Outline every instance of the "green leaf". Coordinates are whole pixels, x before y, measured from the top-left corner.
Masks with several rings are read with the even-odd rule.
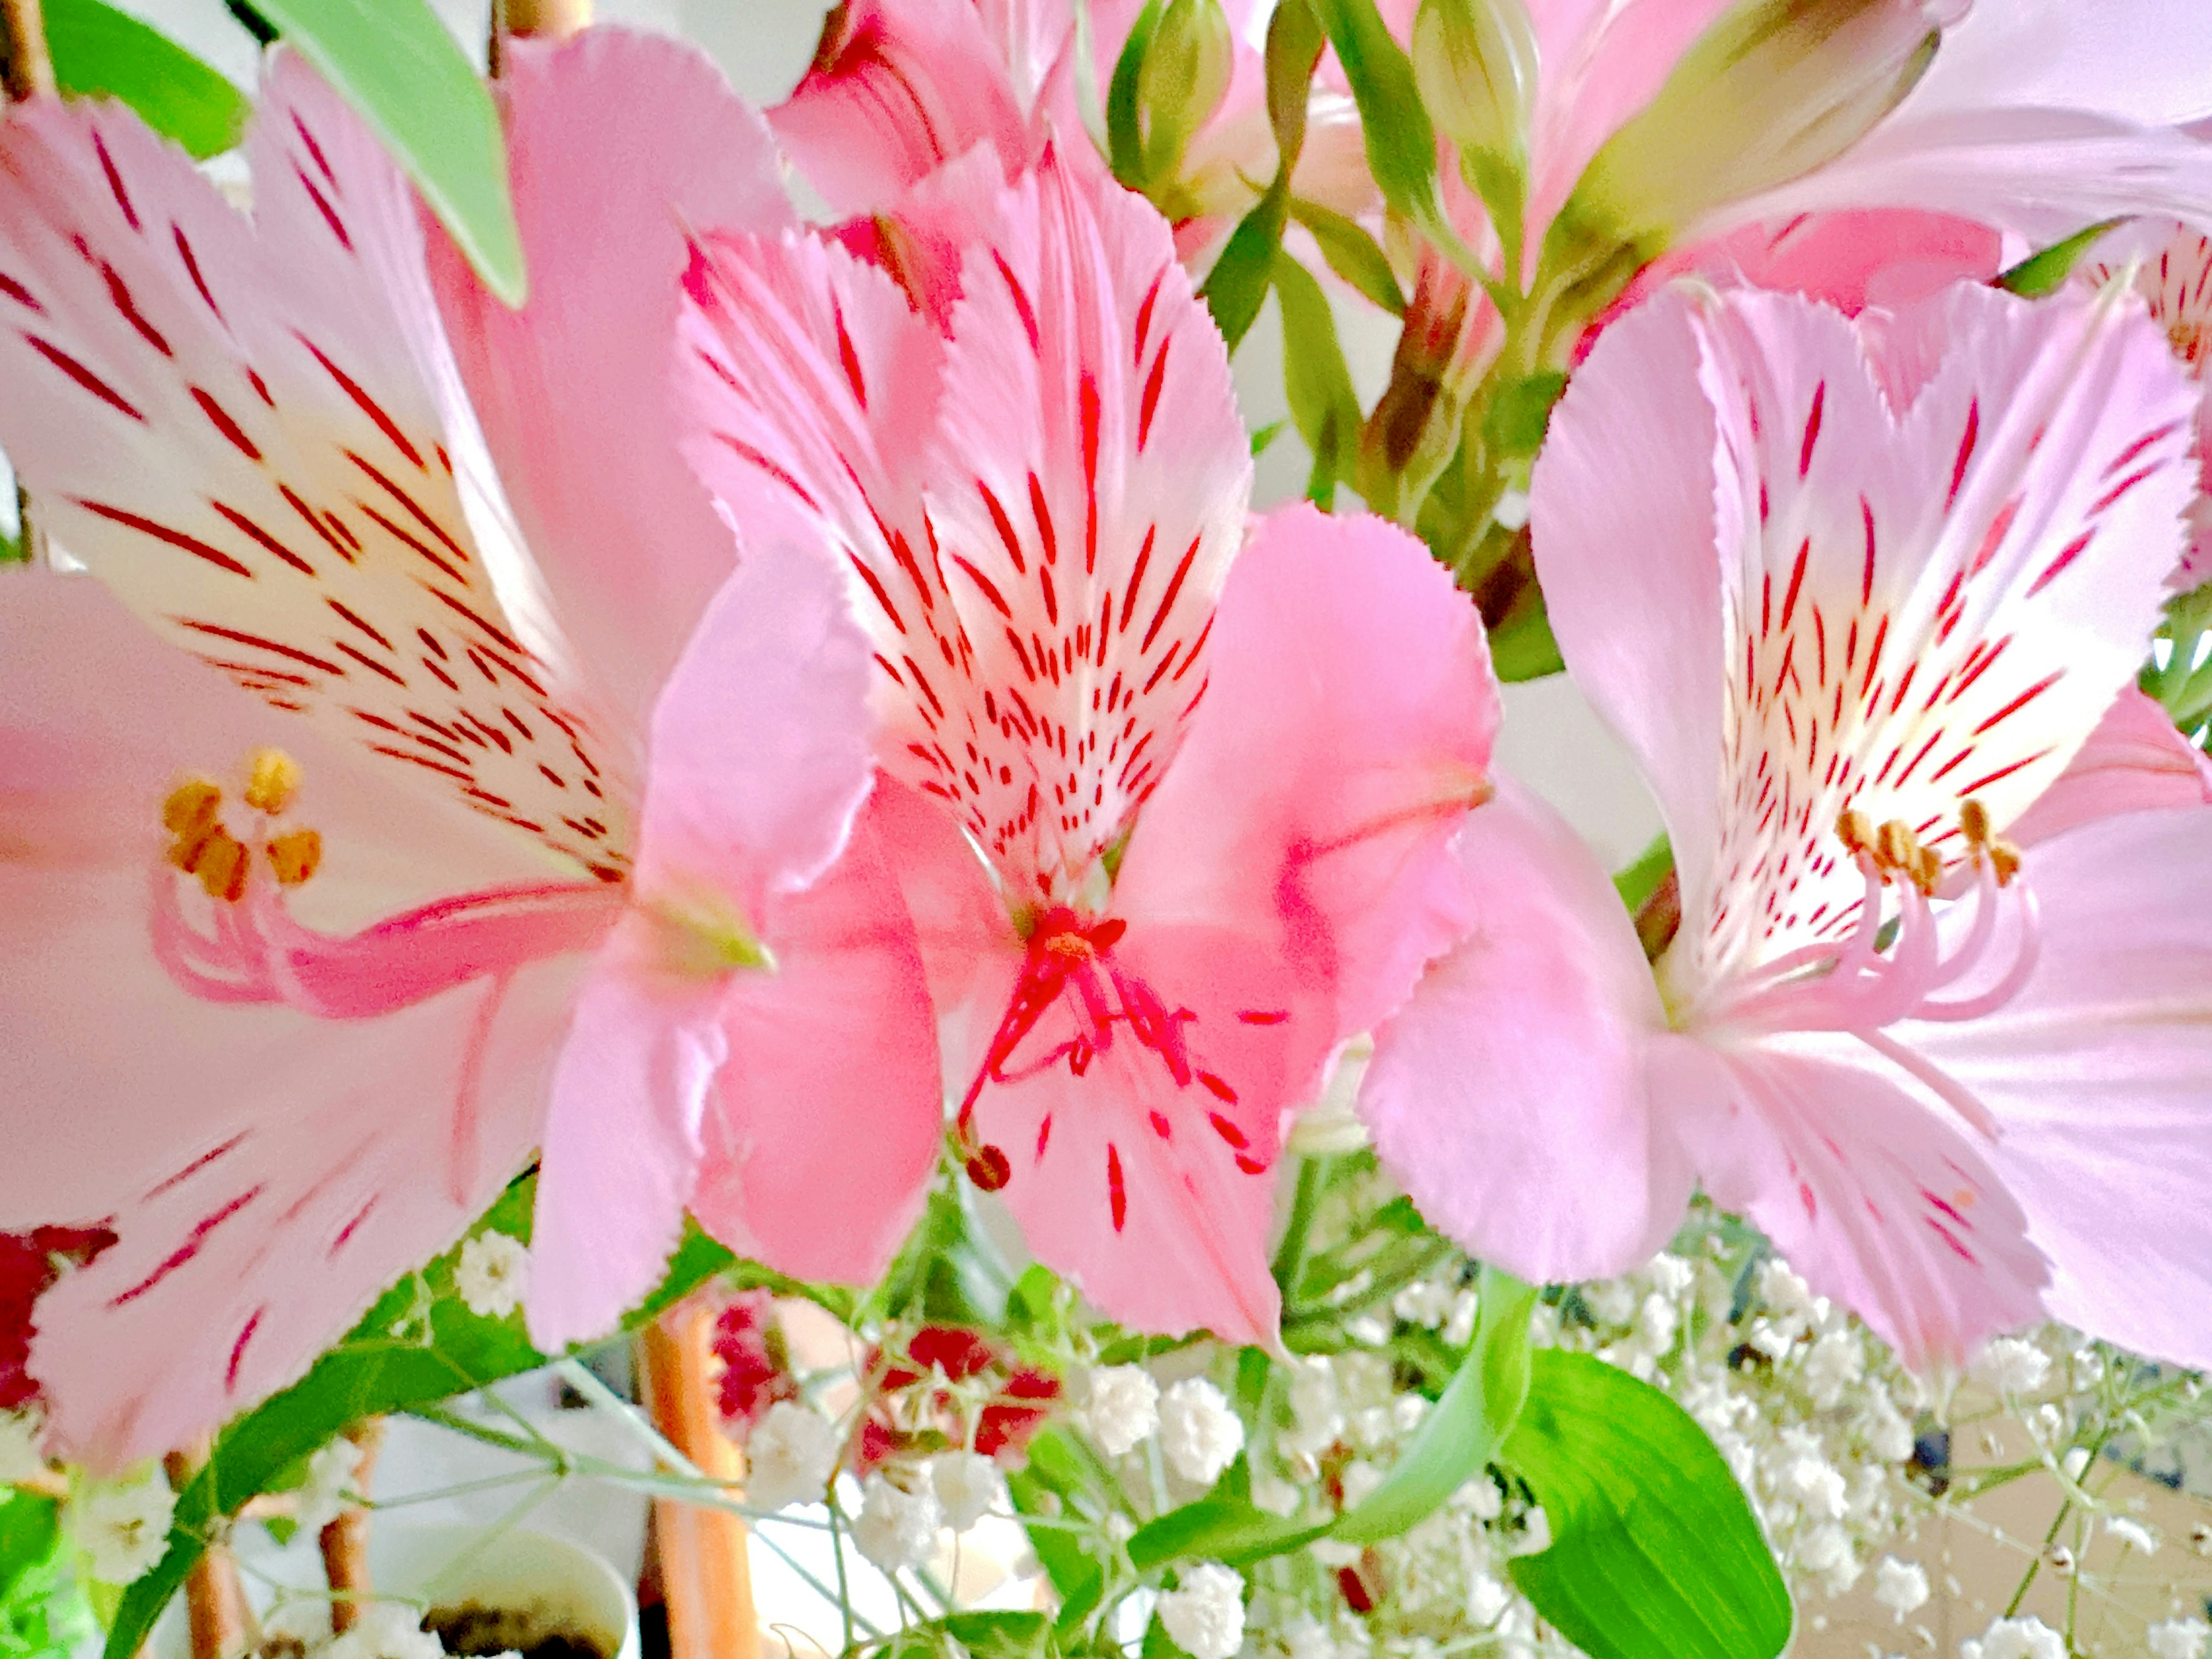
[[[1794,1620],[1788,1591],[1741,1490],[1707,1436],[1680,1406],[1656,1389],[1590,1356],[1549,1349],[1536,1353],[1528,1406],[1504,1449],[1504,1459],[1542,1504],[1553,1542],[1547,1550],[1511,1560],[1510,1575],[1544,1618],[1595,1659],[1773,1659],[1788,1644]]]
[[[1145,150],[1139,112],[1139,87],[1143,67],[1163,9],[1163,0],[1146,0],[1118,55],[1109,86],[1105,109],[1109,164],[1116,179],[1129,188],[1141,191],[1145,185]]]
[[[1437,198],[1435,131],[1420,99],[1410,59],[1393,39],[1373,0],[1309,0],[1338,53],[1358,107],[1371,173],[1391,208],[1416,219],[1428,218]]]
[[[1565,665],[1539,593],[1531,602],[1501,622],[1490,634],[1493,670],[1503,682],[1513,683],[1537,678],[1563,672]]]
[[[1357,447],[1362,417],[1358,397],[1338,338],[1334,315],[1317,281],[1287,252],[1277,252],[1273,278],[1282,314],[1285,389],[1292,417],[1316,461],[1314,483],[1309,493],[1317,495],[1345,474]]]
[[[1337,1522],[1331,1535],[1348,1542],[1370,1543],[1397,1536],[1425,1517],[1495,1458],[1518,1419],[1529,1391],[1528,1326],[1537,1295],[1536,1289],[1486,1266],[1480,1284],[1478,1329],[1466,1360],[1381,1486]]]
[[[2063,241],[2042,250],[2002,272],[1994,279],[1994,285],[2025,297],[2039,298],[2054,292],[2069,276],[2084,252],[2121,221],[2116,218],[2097,222]]]
[[[885,1659],[940,1659],[956,1644],[975,1659],[1051,1659],[1059,1651],[1051,1620],[1042,1612],[985,1610],[958,1613],[902,1628],[871,1651],[882,1654]]]
[[[320,1358],[301,1381],[227,1425],[212,1448],[208,1462],[179,1496],[167,1553],[151,1571],[127,1588],[109,1632],[106,1659],[131,1659],[199,1558],[216,1522],[282,1482],[291,1466],[362,1419],[414,1409],[550,1362],[526,1340],[519,1314],[495,1320],[471,1312],[454,1289],[459,1246],[386,1291],[352,1333]],[[660,1287],[624,1321],[624,1329],[635,1329],[734,1261],[730,1251],[691,1229],[675,1253]],[[532,1175],[511,1184],[474,1231],[500,1231],[526,1240],[536,1185]]]
[[[176,141],[197,159],[204,159],[236,146],[251,109],[248,100],[228,80],[147,25],[99,0],[44,0],[45,30],[59,89],[73,96],[114,98],[131,106],[155,131]]]
[[[1237,1568],[1299,1548],[1329,1532],[1329,1524],[1285,1519],[1255,1507],[1248,1498],[1218,1492],[1164,1514],[1137,1529],[1126,1546],[1132,1565],[1140,1572],[1178,1559],[1212,1559]]]
[[[1288,177],[1301,153],[1305,135],[1311,82],[1326,41],[1318,21],[1307,0],[1283,0],[1270,19],[1264,54],[1267,103],[1278,153],[1278,177]]]
[[[17,1589],[52,1561],[60,1545],[58,1504],[54,1499],[13,1487],[0,1486],[0,1601],[13,1597]]]
[[[1483,423],[1483,441],[1492,454],[1501,459],[1533,458],[1540,448],[1546,434],[1551,411],[1565,389],[1567,376],[1562,372],[1542,371],[1499,385],[1493,392]]]
[[[1626,907],[1633,914],[1650,897],[1674,867],[1671,848],[1668,836],[1662,831],[1631,864],[1615,874],[1613,879]]]
[[[257,8],[358,112],[409,175],[492,291],[510,306],[521,306],[528,293],[524,257],[509,191],[504,138],[490,94],[444,24],[424,0],[255,0]]]
[[[1279,180],[1237,225],[1199,290],[1232,354],[1255,319],[1266,298],[1279,249],[1285,214],[1286,191]]]
[[[1395,315],[1403,316],[1408,303],[1383,252],[1370,234],[1355,222],[1316,203],[1294,198],[1291,205],[1291,216],[1313,235],[1331,270],[1373,303]]]

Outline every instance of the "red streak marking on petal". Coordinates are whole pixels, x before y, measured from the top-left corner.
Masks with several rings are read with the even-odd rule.
[[[213,397],[195,385],[190,388],[192,396],[203,411],[222,434],[250,460],[258,463],[264,459],[262,453]]]
[[[519,643],[461,599],[424,583],[424,588],[457,613],[483,630],[484,634],[505,650],[520,655],[523,650]],[[525,678],[511,665],[502,663],[516,678]],[[539,690],[533,684],[532,690]]]
[[[927,678],[910,655],[902,659],[915,684],[921,690],[939,718],[944,718],[945,709]]]
[[[132,231],[143,234],[143,227],[119,173],[100,134],[95,131],[90,137],[112,194]]]
[[[307,174],[295,165],[295,176],[321,214],[329,228],[343,248],[350,254],[355,252],[349,233],[337,212]]]
[[[1862,584],[1862,606],[1870,604],[1876,564],[1877,538],[1874,518],[1869,501],[1862,495],[1862,508],[1864,530],[1864,553]],[[1856,633],[1856,623],[1854,619],[1852,638],[1855,645]]]
[[[1948,1227],[1930,1218],[1923,1218],[1930,1228],[1955,1253],[1970,1264],[1978,1265],[1978,1258]]]
[[[1157,1136],[1164,1141],[1172,1140],[1171,1125],[1165,1115],[1155,1109],[1149,1112],[1150,1124]]]
[[[129,417],[143,423],[145,417],[138,410],[81,362],[37,336],[26,333],[22,337],[47,361],[82,387]]]
[[[975,483],[995,528],[1018,574],[1026,574],[1026,564],[1017,534],[1007,514],[989,486],[979,478]]]
[[[859,356],[847,329],[841,308],[836,308],[833,314],[842,367],[856,400],[864,412],[866,409],[867,395],[864,375]]]
[[[168,1255],[143,1280],[109,1300],[110,1310],[118,1309],[140,1297],[196,1255],[211,1232],[261,1194],[264,1188],[258,1184],[196,1224],[184,1243]]]
[[[1211,1126],[1224,1142],[1233,1149],[1239,1151],[1248,1150],[1249,1146],[1249,1139],[1236,1124],[1218,1112],[1210,1112],[1208,1116]]]
[[[341,665],[297,648],[274,641],[250,633],[212,623],[181,617],[173,619],[186,629],[281,656],[333,676],[343,678],[344,671]]]
[[[139,311],[127,287],[112,267],[103,264],[101,270],[112,303],[140,337],[165,357],[174,357],[173,351],[166,339]]]
[[[231,525],[267,551],[301,574],[312,577],[316,574],[312,566],[264,530],[254,521],[219,501],[210,501],[211,507]]]
[[[856,551],[848,555],[850,562],[898,633],[905,635],[908,629],[882,581]]]
[[[1149,651],[1170,613],[1191,568],[1203,538],[1203,532],[1194,538],[1176,568],[1140,644],[1140,650]]]
[[[2091,506],[2089,512],[2091,516],[2100,515],[2158,470],[2158,463],[2154,463],[2139,470],[2114,487]]]
[[[335,650],[397,686],[405,690],[409,683],[399,674],[357,649],[345,641],[337,641],[333,642]]]
[[[378,428],[389,441],[418,469],[425,467],[422,456],[398,425],[360,384],[344,372],[304,335],[295,336],[347,395]]]
[[[1019,635],[1010,626],[1006,629],[1007,640],[1016,652],[1026,678],[1034,684],[1038,677]],[[1018,704],[1021,701],[1018,693],[1010,692]],[[1030,723],[1033,726],[1035,722],[1032,717]],[[1027,713],[1024,704],[1023,712]]]
[[[1176,668],[1171,677],[1172,681],[1180,681],[1194,664],[1199,661],[1210,635],[1215,618],[1210,616],[1197,638],[1185,654],[1182,665]]]
[[[1029,492],[1033,517],[1042,540],[1044,560],[1047,564],[1057,564],[1057,546],[1054,526],[1037,475],[1032,470],[1028,477]]]
[[[1109,1206],[1113,1227],[1117,1233],[1122,1231],[1126,1221],[1127,1204],[1122,1168],[1116,1146],[1109,1141],[1107,1150],[1107,1170]]]
[[[1978,397],[1971,401],[1960,446],[1956,453],[1946,501],[1946,511],[1955,502],[1978,440],[1979,415]]]
[[[429,533],[440,542],[463,564],[469,562],[469,554],[435,517],[424,510],[413,498],[383,473],[351,450],[346,450],[347,457],[353,464],[382,488]]]
[[[466,586],[467,581],[465,575],[422,542],[368,502],[356,501],[356,505],[374,523],[394,538],[414,550],[432,564],[457,586]]]
[[[1799,464],[1799,472],[1801,479],[1807,476],[1822,422],[1825,403],[1826,385],[1823,380],[1816,386],[1802,438]]]
[[[193,1160],[174,1174],[164,1179],[147,1192],[143,1201],[149,1202],[178,1186],[195,1174],[230,1153],[246,1139],[248,1133],[242,1131]]]
[[[1809,535],[1801,544],[1787,591],[1778,627],[1786,631],[1790,627],[1806,571],[1809,553]]]
[[[1142,362],[1154,307],[1167,273],[1164,268],[1155,277],[1139,308],[1135,321],[1132,364]]]
[[[128,511],[80,498],[77,504],[94,514],[190,553],[234,574],[251,578],[253,572],[229,555],[194,537]]]
[[[322,538],[324,541],[348,563],[354,562],[352,553],[332,532],[329,526],[287,485],[279,483],[278,493],[302,520]]]
[[[1056,593],[1048,567],[1041,565],[1037,572],[1041,595],[1045,607],[1048,623],[1056,626],[1058,618]]]
[[[190,242],[182,228],[173,223],[173,234],[175,246],[187,273],[200,297],[219,320],[224,320],[222,313],[208,286]]]
[[[2093,539],[2095,531],[2085,532],[2068,544],[2040,574],[2027,591],[2026,597],[2033,599],[2075,562]]]
[[[45,315],[44,309],[26,288],[3,273],[0,273],[0,295],[4,295],[35,313]]]
[[[1041,1121],[1036,1145],[1036,1158],[1039,1162],[1044,1157],[1050,1137],[1053,1123],[1053,1115],[1048,1112]]]
[[[246,1322],[233,1345],[227,1364],[225,1386],[226,1393],[234,1392],[240,1366],[247,1346],[266,1311],[266,1307],[257,1309]]]
[[[349,607],[336,599],[326,596],[326,603],[342,618],[374,641],[388,652],[394,650],[392,641],[380,630]]]
[[[1033,354],[1041,349],[1041,337],[1037,320],[1029,298],[1002,253],[994,250],[993,257],[1024,328]]]
[[[2017,516],[2021,505],[2021,498],[2016,497],[2003,506],[1995,518],[1982,544],[1965,572],[1955,574],[1937,609],[1939,614],[1950,608],[1958,593],[1963,575],[1978,573],[1990,562]]]
[[[314,165],[331,188],[333,194],[343,198],[343,191],[320,145],[295,110],[291,114],[292,124],[307,149]]]
[[[2059,669],[2028,688],[1988,717],[1975,728],[1972,735],[1978,738],[2044,692],[2063,678],[2064,671]]]
[[[1149,431],[1163,391],[1165,368],[1173,336],[1164,337],[1146,385],[1140,404],[1138,447],[1141,453],[1148,441]]]
[[[2047,748],[2014,762],[1961,787],[1958,793],[1962,799],[1977,793],[1989,786],[2048,756],[2052,750]]]
[[[472,773],[439,763],[411,752],[381,744],[369,744],[370,750],[398,760],[408,762],[466,784],[472,783],[474,780]]]
[[[2172,434],[2179,428],[2179,422],[2168,422],[2142,435],[2124,450],[2106,467],[2101,476],[2107,477],[2114,477],[2124,469],[2153,444]],[[2206,275],[2212,275],[2212,266],[2208,266]]]
[[[1914,754],[1896,779],[1897,787],[1901,787],[1943,735],[1940,726]]]
[[[745,461],[768,475],[795,495],[811,511],[819,512],[820,508],[814,497],[793,476],[758,451],[729,434],[716,429],[711,435],[728,447]]]

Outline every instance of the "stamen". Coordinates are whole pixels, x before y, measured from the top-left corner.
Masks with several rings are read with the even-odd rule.
[[[180,870],[197,878],[209,897],[234,903],[243,897],[250,869],[250,857],[246,846],[219,824],[211,824],[195,835],[180,836],[168,852],[169,861]]]
[[[243,796],[249,806],[273,817],[289,808],[303,776],[299,763],[282,750],[266,747],[255,751],[250,758],[250,778]]]
[[[166,830],[180,837],[197,834],[213,823],[222,799],[222,790],[211,781],[197,777],[177,787],[166,799],[162,811],[162,823]]]
[[[277,883],[287,887],[301,885],[312,878],[320,865],[323,844],[319,832],[312,829],[297,829],[272,838],[264,851]]]

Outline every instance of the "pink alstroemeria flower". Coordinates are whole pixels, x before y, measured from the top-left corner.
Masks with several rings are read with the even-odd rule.
[[[760,893],[818,870],[840,842],[868,781],[860,645],[817,561],[761,549],[732,580],[734,544],[675,450],[665,387],[689,221],[786,223],[769,136],[693,53],[648,38],[595,33],[557,49],[516,43],[502,88],[534,299],[512,315],[480,293],[369,133],[297,59],[272,55],[248,149],[256,200],[251,221],[125,110],[33,99],[0,117],[0,434],[56,541],[92,573],[0,575],[0,1046],[9,1058],[0,1227],[82,1223],[116,1239],[39,1299],[29,1365],[70,1455],[107,1467],[174,1446],[288,1382],[392,1279],[452,1242],[529,1158],[585,960],[615,930],[587,1009],[648,915],[668,937],[697,918],[690,981],[729,983],[698,957],[731,933],[714,896],[780,958],[806,954]],[[702,696],[671,708],[659,689],[669,673],[723,689],[732,733],[761,743],[743,800],[703,770]],[[933,1098],[927,1021],[917,999],[872,1060],[872,1085]],[[558,1200],[541,1203],[538,1236],[558,1279],[558,1242],[602,1220]],[[678,1217],[625,1215],[626,1225],[672,1240]]]
[[[2212,1240],[2203,1196],[2212,1179],[2212,968],[2195,906],[2212,884],[2212,823],[2202,778],[2132,692],[2191,493],[2193,392],[2137,307],[2111,296],[2029,302],[1968,284],[1913,311],[1854,322],[1794,296],[1666,292],[1611,328],[1569,388],[1534,477],[1534,556],[1569,669],[1643,763],[1674,847],[1682,922],[1652,978],[1607,880],[1565,827],[1532,814],[1477,813],[1462,845],[1490,925],[1432,970],[1409,1006],[1380,1030],[1361,1105],[1386,1158],[1431,1218],[1480,1255],[1538,1279],[1610,1273],[1656,1249],[1678,1222],[1692,1183],[1755,1219],[1816,1287],[1856,1309],[1915,1366],[1955,1360],[1985,1335],[2049,1314],[2138,1350],[2197,1364],[2212,1356],[2204,1281]],[[2015,823],[2043,837],[2023,850],[1998,838]]]
[[[813,238],[715,238],[697,271],[690,335],[698,467],[749,544],[805,533],[847,568],[876,653],[884,798],[945,1035],[957,1144],[978,1185],[1001,1191],[1035,1250],[1114,1317],[1144,1328],[1273,1341],[1279,1310],[1266,1251],[1283,1119],[1312,1096],[1332,1052],[1396,1006],[1426,960],[1471,920],[1448,851],[1483,782],[1497,707],[1478,617],[1418,543],[1383,524],[1287,509],[1247,532],[1249,447],[1234,409],[1224,346],[1177,263],[1167,224],[1139,198],[1052,158],[994,194],[942,331],[881,270]],[[882,1109],[831,1126],[851,1139],[881,1133]]]
[[[2137,221],[2118,228],[2098,241],[2094,257],[2081,266],[2078,280],[2094,288],[2117,279],[2130,281],[2148,304],[2153,319],[2163,328],[2176,356],[2202,388],[2206,387],[2208,367],[2212,367],[2212,235],[2172,221]],[[2186,554],[2173,574],[2172,586],[2185,591],[2212,577],[2212,451],[2205,447],[2209,429],[2212,429],[2212,410],[2200,404],[2198,425],[2199,495],[2189,512],[2190,536]]]

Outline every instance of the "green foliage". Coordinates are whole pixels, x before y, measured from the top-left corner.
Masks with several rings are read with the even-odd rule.
[[[1502,620],[1489,634],[1494,670],[1501,680],[1512,683],[1537,678],[1563,672],[1565,665],[1542,604],[1540,592],[1531,591],[1530,602]]]
[[[1614,875],[1613,881],[1626,907],[1632,913],[1643,906],[1674,868],[1671,845],[1663,831],[1629,865]]]
[[[1285,387],[1292,417],[1315,461],[1308,494],[1325,507],[1330,504],[1335,483],[1349,471],[1358,443],[1363,416],[1325,294],[1316,279],[1285,252],[1277,251],[1273,277],[1283,319]]]
[[[1042,1613],[994,1610],[958,1613],[908,1626],[863,1650],[883,1659],[950,1659],[963,1652],[973,1659],[1056,1659],[1060,1649],[1051,1619]]]
[[[258,9],[358,112],[405,171],[493,292],[509,305],[520,306],[527,293],[524,257],[509,191],[504,137],[489,93],[448,30],[424,0],[255,0]]]
[[[1231,1488],[1243,1483],[1225,1476],[1219,1488],[1206,1497],[1172,1510],[1139,1528],[1126,1546],[1132,1564],[1139,1572],[1178,1559],[1217,1560],[1237,1568],[1300,1547],[1327,1534],[1328,1526],[1288,1520],[1258,1509],[1245,1494]]]
[[[45,30],[58,83],[63,92],[76,96],[114,98],[131,106],[155,131],[177,142],[198,160],[236,146],[251,108],[247,100],[225,77],[141,21],[98,0],[44,0]]]
[[[1527,460],[1537,455],[1547,433],[1550,414],[1565,389],[1567,375],[1557,371],[1540,371],[1495,386],[1484,416],[1482,437],[1490,454],[1502,460]]]
[[[1278,152],[1277,173],[1266,192],[1235,228],[1200,290],[1232,353],[1256,318],[1274,275],[1286,217],[1291,210],[1291,179],[1302,149],[1311,78],[1325,42],[1307,0],[1288,0],[1271,17],[1265,56],[1267,101]],[[1285,327],[1285,359],[1296,356],[1301,341]]]
[[[1320,204],[1296,198],[1291,204],[1291,216],[1313,235],[1331,270],[1380,308],[1402,318],[1408,303],[1383,252],[1367,231],[1355,222]]]
[[[257,1495],[278,1488],[301,1459],[362,1419],[422,1407],[550,1362],[526,1340],[519,1315],[495,1320],[471,1312],[454,1289],[459,1247],[388,1290],[350,1334],[322,1356],[300,1382],[231,1422],[216,1439],[206,1465],[179,1496],[167,1553],[125,1593],[109,1632],[106,1659],[131,1659],[222,1522]],[[734,1261],[729,1251],[694,1230],[678,1245],[661,1286],[626,1320],[626,1329],[643,1324]],[[481,1231],[501,1231],[526,1239],[536,1182],[532,1176],[513,1184],[485,1216]]]
[[[1410,59],[1393,39],[1373,0],[1310,0],[1342,64],[1359,111],[1370,172],[1391,208],[1418,221],[1431,218],[1437,197],[1437,149],[1434,130],[1420,97]]]
[[[1473,1346],[1457,1373],[1381,1486],[1336,1522],[1331,1535],[1347,1542],[1369,1543],[1399,1535],[1434,1511],[1456,1490],[1494,1459],[1519,1419],[1530,1391],[1531,1369],[1528,1328],[1537,1292],[1534,1288],[1486,1266],[1480,1281],[1479,1323]]]
[[[1272,187],[1236,228],[1199,290],[1231,352],[1235,350],[1257,317],[1267,292],[1278,255],[1285,214],[1285,192],[1279,187]],[[1285,348],[1286,361],[1298,355],[1303,343],[1293,338],[1286,329]]]
[[[1159,22],[1164,0],[1146,0],[1118,57],[1109,85],[1105,107],[1109,166],[1118,181],[1133,189],[1143,190],[1146,183],[1146,156],[1139,108],[1139,87],[1145,63]]]
[[[1528,1405],[1504,1447],[1503,1459],[1542,1504],[1553,1542],[1547,1550],[1513,1559],[1510,1574],[1544,1618],[1595,1659],[1773,1659],[1789,1642],[1793,1616],[1788,1592],[1743,1494],[1710,1440],[1682,1408],[1658,1390],[1590,1356],[1553,1350],[1534,1354]]]
[[[58,1504],[52,1498],[14,1488],[0,1487],[0,1659],[65,1659],[91,1632],[91,1620],[81,1590],[68,1577]]]
[[[2066,240],[2039,252],[1996,276],[1994,285],[2025,297],[2039,298],[2054,292],[2071,274],[2082,256],[2101,237],[2122,221],[2110,218],[2090,226]]]

